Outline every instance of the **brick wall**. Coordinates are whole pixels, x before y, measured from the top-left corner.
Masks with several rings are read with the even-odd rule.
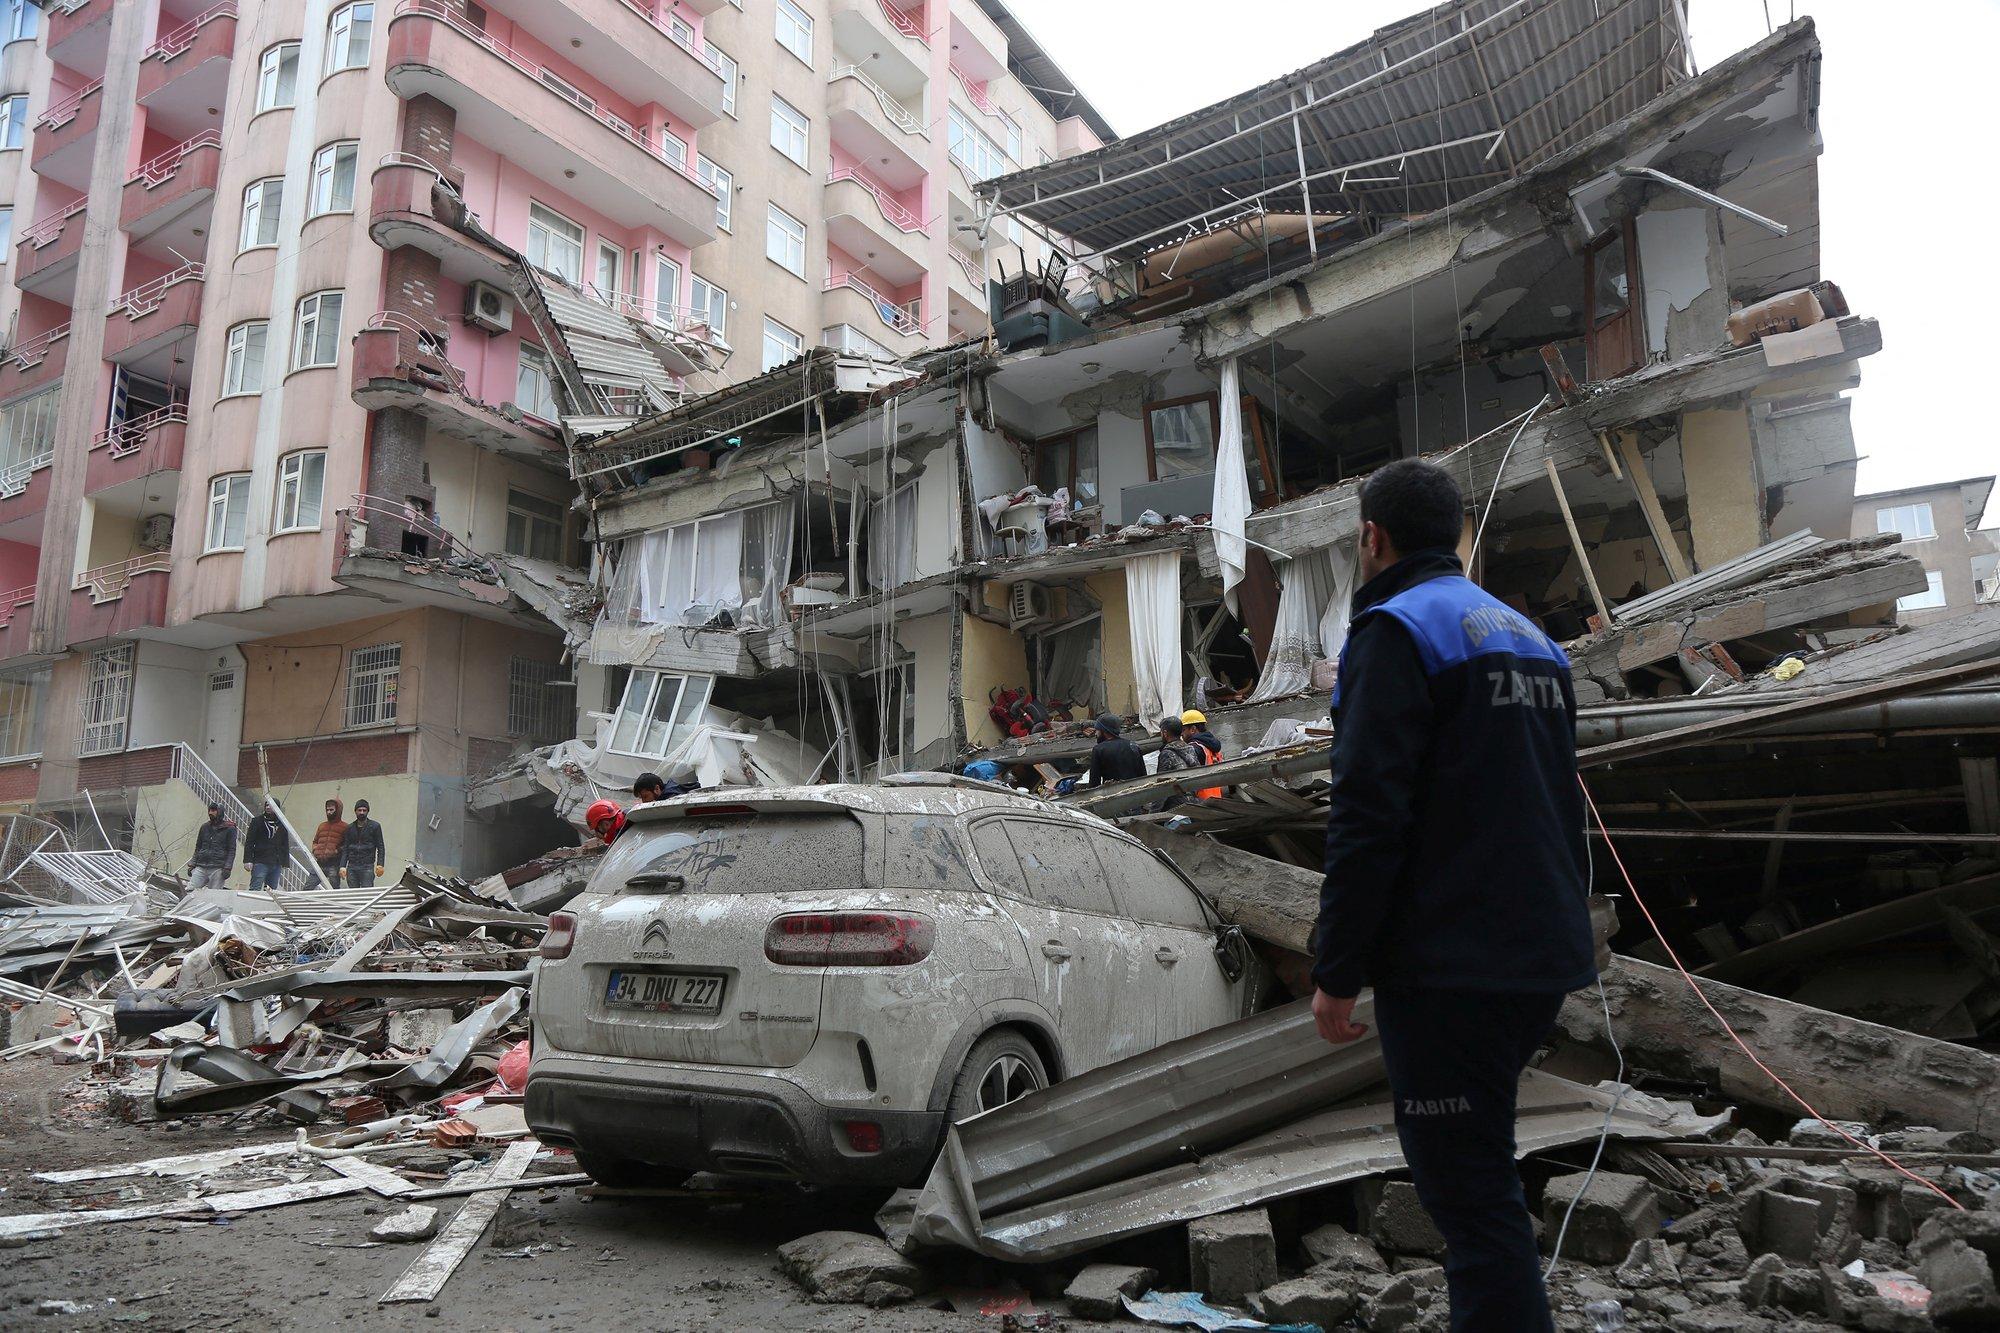
[[[427,423],[423,417],[403,409],[383,409],[373,413],[367,486],[367,492],[394,507],[412,499],[421,500],[434,512],[436,492],[430,481],[426,449]],[[366,544],[379,549],[402,550],[405,526],[396,516],[370,516]]]
[[[32,802],[37,796],[39,780],[39,767],[35,760],[0,765],[0,802],[13,803]]]
[[[300,783],[394,775],[410,771],[410,734],[389,732],[330,738],[264,747],[272,785],[282,787]],[[263,786],[255,747],[244,747],[240,755],[236,786],[253,790]]]
[[[405,102],[403,108],[402,151],[422,159],[437,169],[458,189],[463,190],[464,176],[454,163],[455,127],[455,109],[431,96],[422,94]]]
[[[78,761],[76,786],[79,791],[114,790],[161,785],[171,779],[174,752],[169,746],[86,757]]]
[[[517,747],[509,740],[473,737],[468,739],[466,750],[466,777],[473,778],[483,776],[498,767],[512,755]]]
[[[441,333],[445,331],[439,320],[438,285],[442,262],[435,256],[413,247],[404,246],[387,252],[385,270],[385,309],[409,315],[424,327]],[[417,354],[417,349],[413,346],[405,348],[406,359]]]

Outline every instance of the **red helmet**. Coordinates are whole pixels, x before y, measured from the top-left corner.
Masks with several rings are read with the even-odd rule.
[[[610,800],[601,799],[592,803],[586,811],[585,824],[593,831],[602,833],[600,825],[608,819],[614,827],[623,822],[624,812],[618,804]]]

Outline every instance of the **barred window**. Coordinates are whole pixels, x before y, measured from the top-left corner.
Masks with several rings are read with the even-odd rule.
[[[560,668],[558,663],[514,656],[509,661],[508,732],[510,736],[523,739],[533,746],[552,745],[568,737],[571,731],[565,705],[567,692],[559,686]]]
[[[83,723],[79,741],[79,753],[87,755],[121,750],[126,746],[134,667],[135,645],[128,643],[92,652],[90,656],[83,700]]]
[[[396,722],[398,715],[397,703],[400,668],[400,643],[389,643],[357,649],[350,654],[346,726],[352,728],[382,725]]]

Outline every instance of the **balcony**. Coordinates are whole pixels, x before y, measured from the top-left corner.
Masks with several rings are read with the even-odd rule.
[[[931,59],[929,34],[923,21],[887,0],[832,0],[832,25],[837,64],[868,57],[868,74],[898,100],[919,103],[930,76]]]
[[[983,333],[990,324],[990,316],[986,278],[980,273],[978,260],[952,246],[947,249],[951,263],[946,272],[949,320],[952,328],[968,333]]]
[[[146,108],[149,128],[180,136],[192,136],[206,129],[219,128],[219,117],[209,112],[224,105],[236,37],[237,17],[235,0],[221,0],[195,18],[161,35],[140,59],[136,100]]]
[[[391,407],[411,411],[425,418],[438,433],[548,468],[564,468],[567,454],[553,430],[504,413],[500,408],[468,398],[462,373],[447,357],[445,338],[405,314],[383,311],[371,317],[354,339],[351,396],[357,404],[372,411]]]
[[[175,353],[188,351],[175,345],[193,333],[198,322],[204,283],[204,265],[192,262],[118,296],[112,305],[105,326],[104,357],[133,371],[164,383],[185,382],[186,373],[176,374]]]
[[[837,64],[829,77],[828,114],[832,141],[868,164],[889,186],[904,190],[918,183],[928,171],[929,131],[921,114],[903,103],[857,65]]]
[[[51,59],[72,69],[95,73],[103,71],[108,50],[110,21],[115,0],[54,0],[43,6],[47,53]]]
[[[925,341],[921,303],[912,303],[912,308],[893,302],[863,276],[852,272],[836,270],[828,273],[823,286],[827,296],[824,314],[827,321],[847,324],[904,355],[915,350]]]
[[[79,201],[22,231],[16,247],[15,284],[23,290],[69,305],[73,303],[75,279],[86,226],[84,220],[86,200]]]
[[[87,463],[85,493],[95,495],[122,486],[135,486],[164,474],[180,472],[187,426],[187,407],[174,406],[104,429],[93,439]]]
[[[34,124],[32,167],[38,174],[60,182],[78,191],[86,191],[91,173],[95,137],[101,114],[101,80],[97,80],[55,102]]]
[[[698,130],[718,121],[723,117],[723,78],[719,63],[700,50],[697,38],[678,32],[652,14],[644,0],[569,0],[557,5],[544,0],[496,0],[488,8],[500,10],[550,50],[574,53],[576,63],[633,105],[657,103]]]
[[[0,354],[0,401],[7,401],[32,388],[44,386],[61,378],[65,369],[70,323],[66,323],[18,342]]]
[[[33,604],[37,587],[33,585],[0,591],[0,660],[10,660],[30,653],[30,635]]]
[[[156,237],[159,244],[184,254],[206,251],[195,231],[205,229],[210,221],[221,157],[220,136],[217,130],[208,130],[141,164],[126,181],[121,204],[121,225],[134,242]]]
[[[828,244],[862,260],[891,284],[900,285],[915,281],[928,270],[928,229],[923,220],[892,196],[885,184],[854,168],[839,168],[830,173],[824,204]]]
[[[401,152],[386,155],[371,175],[369,236],[384,250],[412,247],[439,258],[444,278],[460,283],[482,280],[507,286],[514,262],[501,251],[461,229],[462,221],[477,218],[467,209],[456,185],[423,158]]]
[[[508,159],[539,179],[560,183],[563,191],[624,227],[655,226],[691,247],[712,240],[716,232],[715,196],[690,170],[675,163],[651,136],[552,80],[560,77],[464,23],[437,0],[402,0],[388,28],[387,82],[400,97],[433,96],[455,108],[458,131],[486,144],[506,144]]]
[[[0,540],[31,543],[38,541],[50,492],[50,466],[54,454],[50,451],[27,458],[0,470]]]
[[[630,320],[642,321],[654,332],[648,347],[671,373],[683,376],[699,372],[720,370],[734,350],[710,327],[708,311],[684,306],[669,306],[625,293],[605,293],[587,282],[578,289],[584,298]]]
[[[997,24],[976,4],[955,4],[950,6],[950,57],[952,72],[962,80],[980,84],[979,99],[974,99],[977,106],[985,96],[985,84],[1007,75],[1009,46],[1006,37]],[[991,110],[990,105],[982,105],[981,110]]]
[[[165,626],[172,553],[158,550],[135,558],[82,571],[73,584],[66,639],[67,646],[72,647]]]

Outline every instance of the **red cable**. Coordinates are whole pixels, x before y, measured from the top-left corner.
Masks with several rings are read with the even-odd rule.
[[[1668,942],[1625,866],[1586,785],[1579,773],[1579,782],[1592,815],[1628,889],[1677,970],[1703,1005],[1748,1059],[1811,1116],[1854,1146],[1872,1154],[1900,1174],[1932,1191],[1960,1211],[1966,1211],[1963,1205],[1937,1184],[1911,1171],[1882,1150],[1857,1138],[1818,1111],[1757,1056],[1710,1000]]]

